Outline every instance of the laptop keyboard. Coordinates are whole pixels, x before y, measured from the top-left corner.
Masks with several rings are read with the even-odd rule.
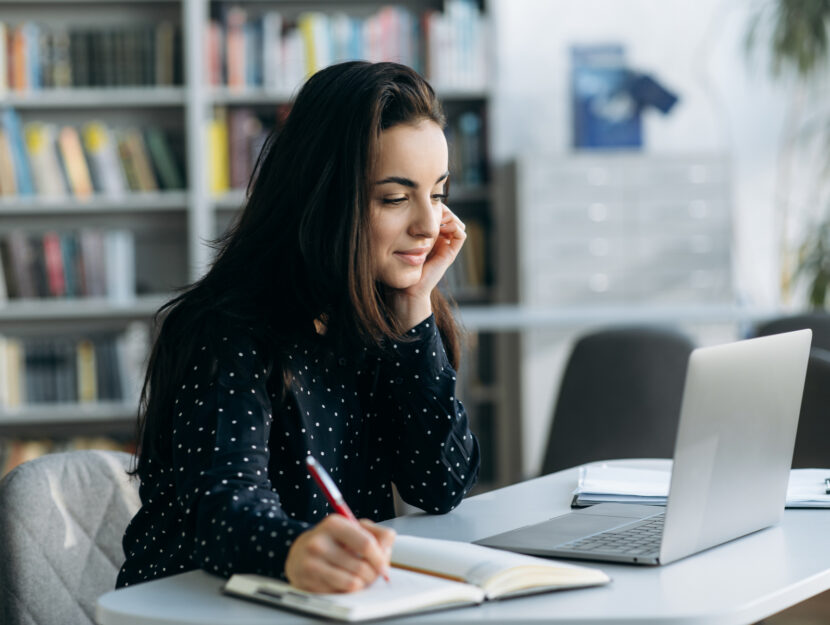
[[[596,552],[619,554],[649,554],[658,552],[662,535],[664,520],[664,513],[647,519],[557,546],[557,551]]]

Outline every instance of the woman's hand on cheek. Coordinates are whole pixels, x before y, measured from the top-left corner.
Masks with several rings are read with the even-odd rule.
[[[439,228],[439,234],[429,255],[424,265],[420,283],[430,293],[437,285],[459,253],[466,239],[465,224],[448,208],[444,205]]]
[[[430,252],[423,266],[420,280],[409,288],[396,291],[393,296],[393,307],[401,324],[408,328],[413,327],[428,317],[431,313],[430,295],[459,253],[466,238],[465,225],[449,208],[443,206],[438,235]]]
[[[330,593],[351,592],[367,587],[388,570],[391,550],[395,534],[393,530],[375,524],[367,520],[361,520],[359,525],[340,515],[332,514],[325,518],[313,528],[299,535],[290,548],[285,566],[286,576],[291,584],[298,588],[314,592]]]

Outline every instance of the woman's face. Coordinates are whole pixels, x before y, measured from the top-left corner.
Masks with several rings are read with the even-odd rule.
[[[423,265],[438,236],[445,197],[444,189],[448,175],[448,149],[443,130],[431,120],[423,120],[414,124],[398,124],[382,132],[379,144],[379,158],[370,180],[371,248],[375,279],[393,289],[405,289],[418,283],[421,277]]]

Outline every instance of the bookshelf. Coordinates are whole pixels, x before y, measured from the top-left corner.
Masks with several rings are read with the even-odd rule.
[[[14,110],[23,128],[34,122],[52,127],[74,126],[83,139],[83,126],[92,120],[103,124],[116,138],[131,128],[158,128],[166,134],[183,179],[182,188],[164,188],[156,171],[157,189],[125,188],[124,193],[108,194],[99,189],[82,198],[70,190],[57,196],[5,192],[0,177],[0,242],[13,230],[34,236],[94,229],[130,232],[133,240],[135,290],[118,300],[105,296],[6,297],[0,304],[0,336],[24,339],[38,335],[82,337],[102,331],[126,333],[143,323],[146,332],[153,314],[176,288],[199,277],[211,263],[212,248],[205,244],[225,230],[244,202],[243,184],[211,191],[212,170],[209,126],[218,111],[250,110],[266,131],[293,96],[298,85],[296,68],[282,72],[282,82],[267,79],[228,86],[227,75],[215,81],[208,48],[211,23],[224,27],[229,9],[257,28],[264,16],[280,15],[280,41],[305,36],[318,51],[325,45],[314,25],[321,21],[371,25],[375,39],[387,47],[395,42],[384,29],[397,20],[408,20],[413,32],[431,13],[433,40],[445,47],[457,38],[466,41],[467,57],[457,49],[430,49],[425,39],[412,39],[415,67],[429,76],[446,108],[455,158],[477,159],[474,165],[455,159],[451,206],[473,230],[450,286],[459,305],[488,305],[498,299],[495,247],[491,245],[496,221],[487,153],[486,7],[483,2],[462,3],[455,0],[404,0],[398,3],[373,0],[306,2],[289,0],[0,0],[0,36],[7,38],[6,61],[12,63],[17,25],[34,24],[46,37],[42,54],[41,87],[31,84],[21,89],[15,82],[38,74],[6,72],[0,80],[0,110]],[[65,436],[107,433],[123,437],[131,433],[136,407],[134,396],[121,401],[36,404],[0,409],[0,441],[11,436]],[[482,443],[497,456],[500,433],[494,430],[505,401],[494,366],[499,339],[472,331],[460,379],[474,428],[483,431]],[[503,460],[497,460],[483,472],[485,487],[513,481]],[[69,79],[55,68],[55,58],[80,65]],[[87,49],[87,59],[61,47],[67,40]],[[476,31],[467,23],[463,36],[453,37],[453,28],[476,19]],[[363,59],[378,54],[367,42]],[[430,76],[429,57],[441,57]],[[144,65],[129,67],[127,62],[140,56]],[[120,49],[119,37],[134,48]]]

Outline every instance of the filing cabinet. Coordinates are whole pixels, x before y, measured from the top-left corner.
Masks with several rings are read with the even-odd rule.
[[[728,159],[721,155],[692,155],[589,154],[557,157],[527,156],[516,163],[516,234],[518,301],[522,305],[543,307],[640,304],[652,301],[695,304],[730,301],[732,295],[731,258],[732,226]]]

